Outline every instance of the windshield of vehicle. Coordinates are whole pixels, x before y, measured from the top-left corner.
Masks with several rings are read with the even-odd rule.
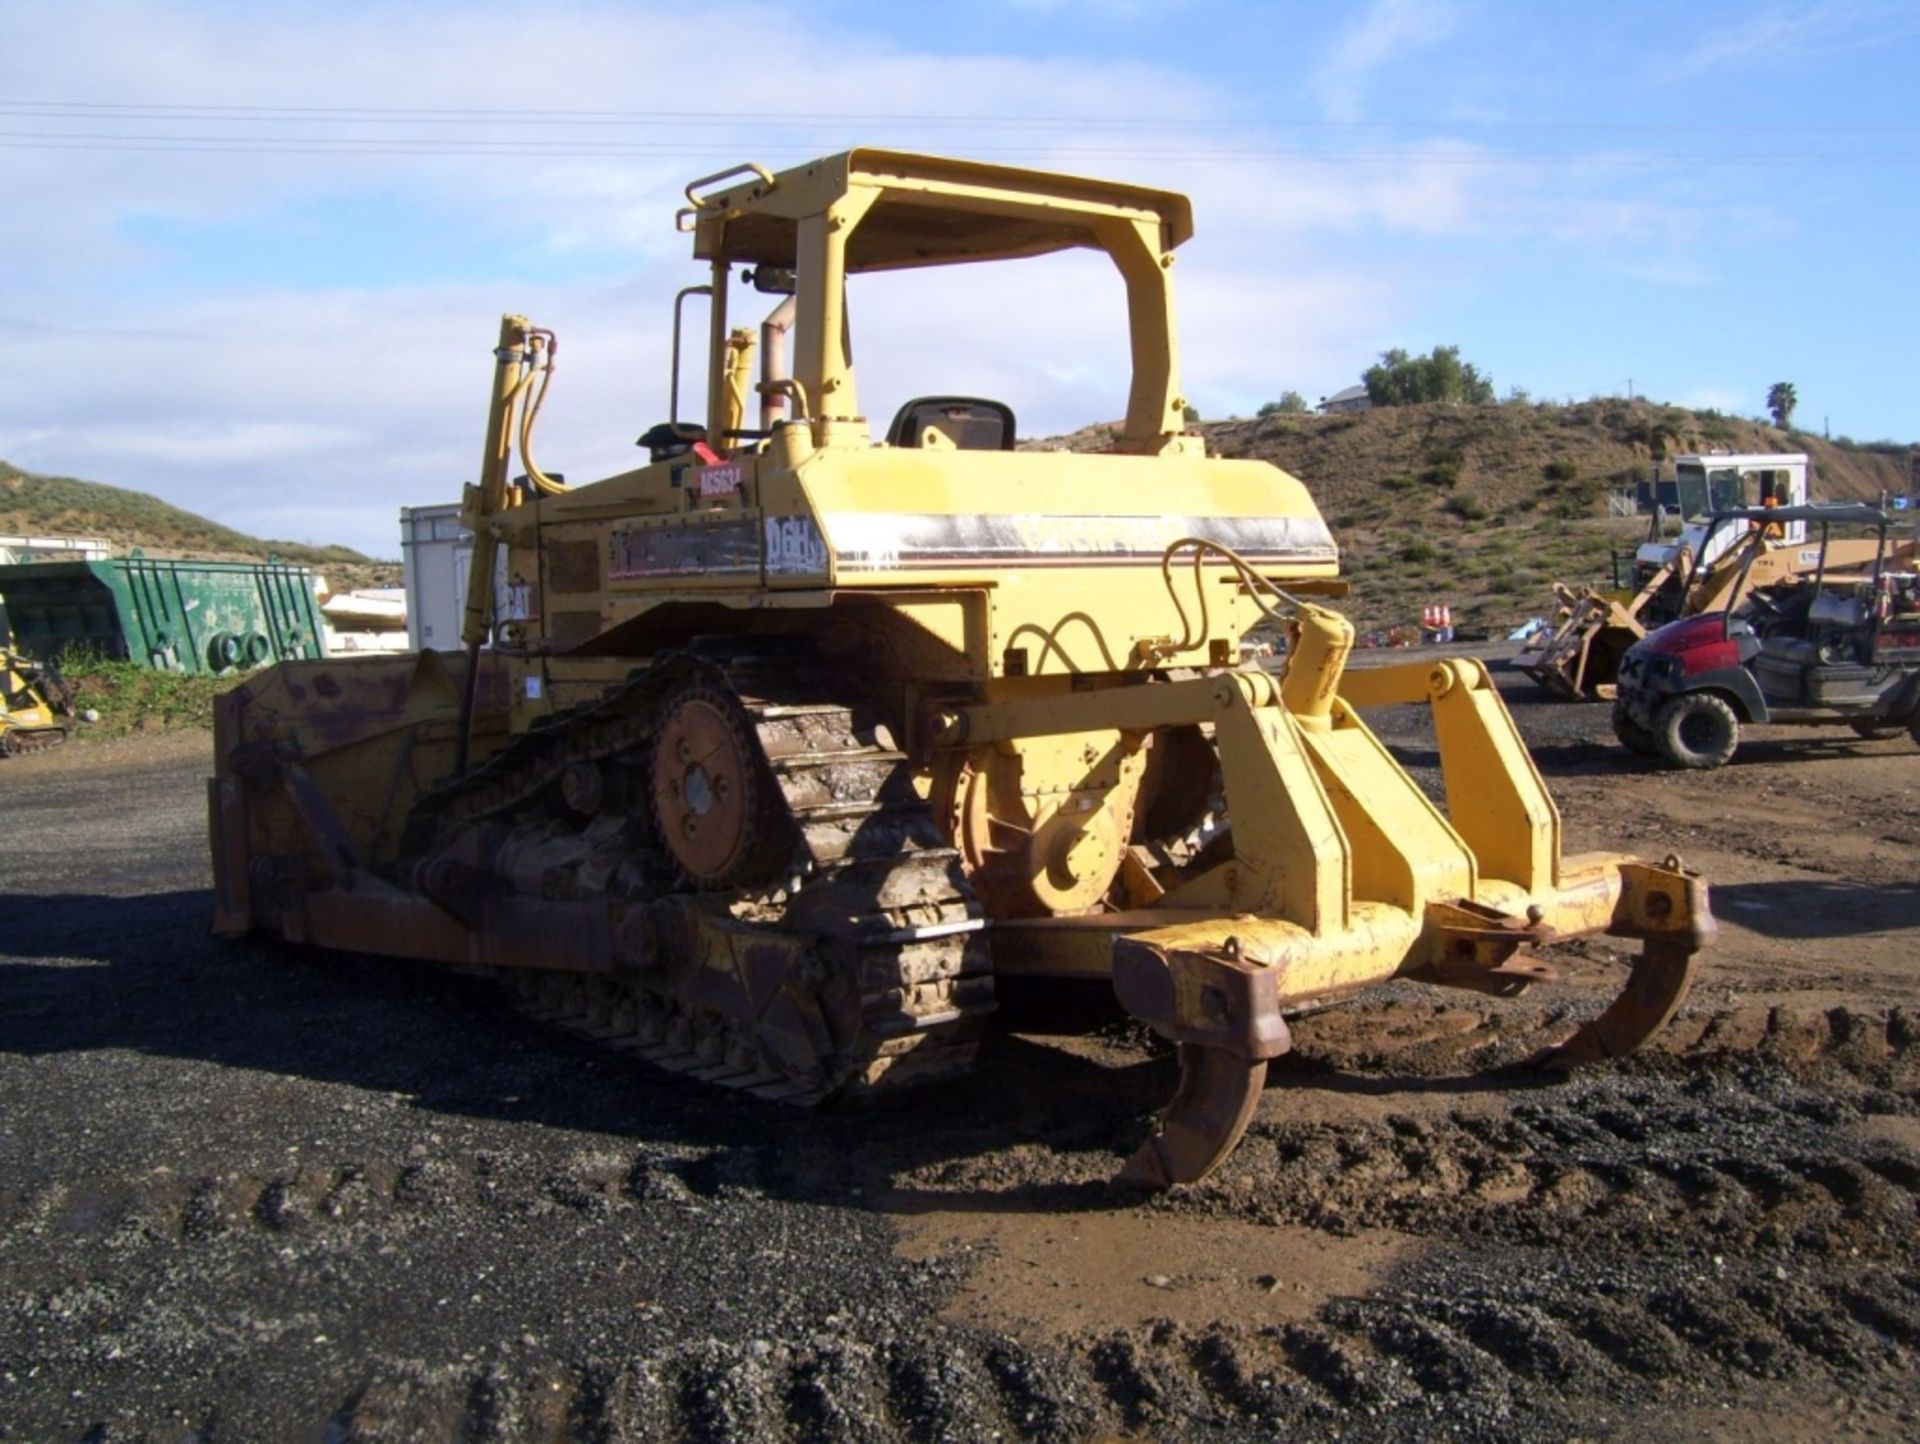
[[[1016,265],[986,264],[878,271],[848,277],[847,311],[852,351],[858,358],[859,400],[877,435],[885,435],[889,419],[910,398],[933,396],[987,397],[1012,406],[1022,437],[1061,436],[1094,421],[1116,420],[1125,414],[1131,378],[1131,346],[1124,288],[1111,261],[1102,253],[1082,249],[1023,260]]]
[[[1733,467],[1710,467],[1697,463],[1681,463],[1677,467],[1680,514],[1687,522],[1702,519],[1714,512],[1749,505],[1749,500],[1741,474]]]

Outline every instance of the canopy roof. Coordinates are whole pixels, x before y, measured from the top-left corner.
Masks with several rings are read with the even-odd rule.
[[[1712,521],[1717,524],[1727,521],[1750,521],[1765,524],[1802,522],[1880,527],[1890,525],[1892,518],[1878,507],[1868,503],[1846,502],[1811,503],[1794,506],[1741,508],[1713,513]]]
[[[859,148],[774,174],[752,165],[709,178],[710,182],[750,173],[752,178],[721,190],[702,191],[703,181],[687,187],[696,257],[789,267],[796,265],[798,224],[858,190],[873,193],[873,199],[847,241],[846,270],[854,272],[1036,256],[1076,247],[1102,247],[1095,230],[1105,221],[1157,221],[1166,251],[1186,241],[1192,233],[1190,204],[1182,194],[1115,182],[879,149]]]

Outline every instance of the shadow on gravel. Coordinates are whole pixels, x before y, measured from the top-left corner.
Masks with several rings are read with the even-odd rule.
[[[1126,1203],[1108,1196],[1104,1181],[1146,1133],[1152,1112],[1172,1094],[1175,1070],[1169,1057],[1103,1063],[1002,1030],[988,1037],[974,1076],[933,1092],[863,1108],[804,1110],[772,1105],[666,1073],[515,1013],[494,983],[416,963],[300,949],[266,940],[235,944],[208,937],[209,893],[192,890],[123,897],[90,894],[13,896],[0,901],[0,1053],[30,1056],[118,1049],[336,1085],[402,1099],[423,1110],[597,1134],[660,1156],[697,1192],[708,1191],[711,1158],[752,1156],[757,1189],[774,1197],[810,1199],[880,1196],[902,1175],[957,1165],[966,1181],[940,1196],[942,1206],[1033,1210]],[[1089,1181],[1041,1185],[1017,1172],[972,1168],[969,1160],[1026,1147],[1083,1156]]]
[[[1713,902],[1716,912],[1759,934],[1780,938],[1846,937],[1920,927],[1920,883],[1879,886],[1842,880],[1783,880],[1777,881],[1714,885]]]
[[[515,1013],[493,983],[414,963],[299,949],[268,941],[231,944],[207,936],[208,893],[186,890],[126,898],[93,894],[17,896],[0,901],[0,1052],[24,1056],[116,1050],[210,1064],[221,1070],[339,1085],[436,1113],[601,1136],[649,1155],[698,1194],[729,1188],[742,1169],[754,1190],[775,1198],[844,1201],[857,1196],[883,1211],[1068,1212],[1133,1206],[1138,1197],[1108,1183],[1175,1089],[1175,1063],[1165,1051],[1145,1051],[1142,1031],[1088,989],[1044,992],[1009,987],[1006,1009],[971,1078],[928,1092],[866,1108],[787,1109],[671,1075]],[[1277,1065],[1272,1086],[1365,1095],[1452,1094],[1554,1087],[1555,1076],[1513,1069],[1432,1076],[1354,1076],[1296,1054]],[[1088,1045],[1053,1046],[1025,1030],[1093,1033]],[[226,1080],[187,1084],[217,1097]]]
[[[1267,1090],[1296,1089],[1331,1095],[1356,1097],[1431,1096],[1459,1096],[1493,1093],[1516,1096],[1530,1092],[1564,1090],[1573,1074],[1520,1062],[1454,1074],[1363,1073],[1346,1070],[1324,1060],[1298,1054],[1288,1054],[1271,1063]]]

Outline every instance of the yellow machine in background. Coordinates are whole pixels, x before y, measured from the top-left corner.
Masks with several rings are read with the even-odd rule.
[[[7,649],[0,647],[0,756],[46,750],[66,741],[68,723],[75,715],[69,696],[56,671]]]
[[[1122,1003],[1180,1046],[1180,1091],[1125,1176],[1151,1186],[1203,1176],[1241,1136],[1293,1008],[1399,976],[1503,995],[1553,973],[1537,946],[1598,931],[1645,941],[1623,996],[1559,1050],[1569,1062],[1629,1052],[1673,1013],[1712,927],[1703,883],[1676,863],[1561,855],[1559,816],[1483,666],[1466,660],[1345,673],[1352,627],[1317,600],[1340,592],[1335,544],[1303,484],[1266,463],[1212,459],[1182,421],[1170,270],[1192,227],[1184,196],[1137,187],[870,149],[775,173],[749,165],[694,183],[679,219],[709,271],[709,311],[705,425],[672,416],[645,436],[649,463],[590,485],[562,486],[533,461],[530,433],[555,373],[556,337],[515,315],[501,323],[480,481],[465,496],[475,540],[463,654],[284,664],[221,698],[211,799],[218,930],[490,967],[519,979],[539,1009],[671,1068],[768,1097],[809,1101],[948,1079],[970,1064],[1000,976],[1109,977]],[[997,401],[940,394],[906,404],[877,445],[858,398],[845,281],[858,272],[1020,259],[1076,247],[1107,255],[1123,286],[1134,370],[1124,424],[1109,454],[1016,452],[1012,409]],[[1450,806],[1431,803],[1360,719],[1369,704],[1430,703]],[[1243,664],[1242,638],[1262,621],[1290,634],[1283,674]],[[757,334],[728,315],[741,280],[777,299]],[[509,602],[496,614],[487,583],[506,548]]]
[[[1654,629],[1679,617],[1735,611],[1753,591],[1812,576],[1820,565],[1821,548],[1776,537],[1763,525],[1741,521],[1742,534],[1729,545],[1712,546],[1720,531],[1718,522],[1709,518],[1702,552],[1713,559],[1703,565],[1684,541],[1633,593],[1589,588],[1579,593],[1561,583],[1554,586],[1559,605],[1552,628],[1531,638],[1514,657],[1514,665],[1530,674],[1554,695],[1574,700],[1611,700],[1615,697],[1620,662],[1629,648]],[[1870,568],[1876,557],[1871,539],[1834,542],[1826,563],[1829,568],[1850,572]]]

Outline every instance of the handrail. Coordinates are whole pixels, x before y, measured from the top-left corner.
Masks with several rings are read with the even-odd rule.
[[[733,176],[751,173],[757,176],[770,191],[778,184],[773,174],[765,167],[756,162],[744,162],[688,183],[684,191],[690,205],[697,210],[703,208],[713,198],[703,201],[696,191]]]
[[[713,285],[704,283],[683,288],[675,296],[673,312],[669,409],[669,422],[677,427],[679,423],[678,408],[680,389],[681,351],[683,303],[689,295],[713,295]]]
[[[790,376],[759,382],[755,388],[757,393],[763,396],[783,395],[793,399],[797,412],[792,421],[813,421],[808,395],[804,385],[797,379]]]

